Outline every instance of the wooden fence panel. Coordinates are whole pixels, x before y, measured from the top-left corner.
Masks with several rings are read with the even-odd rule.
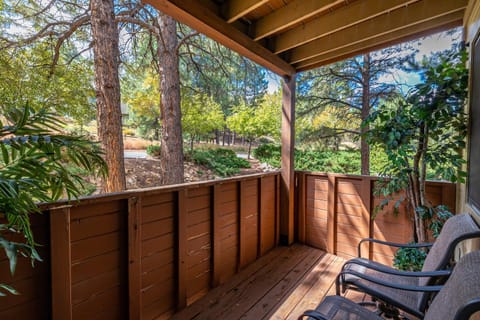
[[[240,239],[240,268],[241,268],[251,263],[257,259],[258,251],[258,219],[259,215],[258,198],[258,179],[253,180],[241,181],[240,206],[241,206],[240,213],[240,224],[241,228]]]
[[[398,216],[393,213],[395,200],[400,198],[403,194],[396,195],[394,200],[372,220],[374,209],[380,203],[382,199],[373,195],[374,182],[376,181],[375,177],[342,175],[336,174],[322,174],[299,172],[299,181],[306,181],[298,186],[307,190],[299,190],[298,195],[304,195],[305,199],[297,201],[304,208],[297,208],[300,215],[304,211],[305,218],[299,217],[298,221],[305,224],[298,226],[300,235],[305,230],[305,243],[346,258],[351,258],[357,256],[357,242],[364,237],[372,237],[382,240],[404,243],[412,241],[412,220],[406,207],[406,202],[402,203],[398,209]],[[443,182],[426,182],[427,197],[433,205],[444,204],[453,209],[455,208],[455,184]],[[366,244],[362,249],[362,255],[391,266],[395,249],[379,245]]]
[[[238,183],[234,182],[222,184],[215,186],[214,206],[215,206],[215,242],[214,244],[216,253],[214,259],[215,270],[214,277],[214,285],[218,285],[224,283],[236,273],[239,262],[238,258],[238,254],[240,246],[239,241],[239,210]]]
[[[260,247],[259,251],[261,256],[276,246],[276,211],[275,177],[272,176],[261,178],[260,193],[260,230]]]
[[[43,245],[38,248],[44,261],[31,268],[27,259],[19,259],[15,278],[8,274],[8,262],[2,250],[0,254],[0,282],[10,284],[21,292],[21,296],[8,296],[0,300],[0,319],[147,319],[168,318],[177,310],[197,300],[212,288],[228,280],[243,267],[276,246],[279,236],[279,173],[268,173],[217,181],[131,191],[82,199],[77,202],[52,204],[50,214],[33,216],[32,223],[36,241]]]
[[[187,226],[187,234],[186,232],[187,241],[186,245],[187,249],[186,272],[187,272],[187,304],[190,304],[199,299],[209,291],[211,280],[211,231],[211,187],[203,187],[201,188],[188,190],[186,205],[187,216],[186,220]]]
[[[176,307],[176,271],[175,269],[176,245],[175,219],[177,211],[177,205],[174,192],[167,192],[158,194],[148,195],[141,198],[141,245],[140,249],[141,255],[141,291],[142,313],[143,319],[154,319],[165,313],[172,312]]]
[[[327,251],[327,242],[328,236],[327,221],[328,211],[327,213],[328,205],[328,177],[323,177],[307,176],[306,181],[306,187],[305,234],[305,242],[315,247]]]
[[[365,178],[337,178],[336,217],[336,253],[340,256],[349,259],[357,256],[357,244],[361,239],[369,236],[369,208],[365,207],[366,200],[362,196],[363,192],[362,190]],[[368,198],[370,193],[368,192]]]
[[[127,225],[128,203],[123,200],[117,200],[103,206],[97,205],[70,208],[71,260],[71,284],[72,306],[72,319],[100,318],[107,319],[128,319],[128,295],[124,294],[128,291],[128,271],[127,236]]]

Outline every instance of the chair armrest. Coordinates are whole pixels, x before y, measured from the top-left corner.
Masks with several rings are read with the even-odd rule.
[[[371,242],[379,244],[393,247],[404,248],[419,248],[430,247],[434,244],[432,243],[427,243],[407,244],[403,244],[391,242],[384,241],[372,238],[363,238],[358,244],[358,257],[362,258],[361,251],[361,245],[365,242]]]
[[[299,316],[298,320],[300,320],[304,318],[305,317],[310,317],[319,320],[328,320],[328,318],[327,318],[318,312],[314,310],[308,310],[303,313],[303,314]]]
[[[339,278],[343,278],[346,275],[351,275],[368,281],[377,284],[387,287],[403,290],[409,291],[422,292],[436,292],[440,291],[443,286],[442,285],[424,286],[406,285],[384,281],[374,277],[367,275],[361,273],[353,270],[345,270],[341,271],[337,277],[337,281],[339,281]],[[339,295],[339,293],[336,294]]]
[[[362,258],[354,258],[344,263],[341,271],[348,270],[346,267],[352,264],[361,266],[377,271],[384,273],[401,276],[414,277],[435,277],[448,276],[451,274],[451,270],[445,270],[423,271],[406,271],[400,270],[382,265],[374,264],[370,263]]]

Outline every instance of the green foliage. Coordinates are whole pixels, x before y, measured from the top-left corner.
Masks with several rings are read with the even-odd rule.
[[[208,150],[205,151],[199,150],[193,150],[189,155],[194,162],[198,164],[204,165],[208,168],[212,170],[217,174],[223,177],[230,176],[239,173],[241,168],[248,168],[251,166],[247,160],[237,157],[234,151],[227,149],[221,148],[216,149]]]
[[[69,170],[72,165],[82,169],[93,175],[106,175],[107,168],[98,144],[80,136],[64,135],[57,129],[63,125],[56,118],[56,114],[42,110],[35,112],[31,107],[25,107],[21,109],[13,109],[4,113],[0,123],[0,215],[6,219],[6,224],[0,225],[0,244],[4,249],[10,263],[10,273],[14,272],[19,254],[31,259],[32,263],[36,260],[41,260],[35,248],[36,244],[30,225],[29,215],[38,211],[37,203],[55,201],[63,197],[73,199],[82,194],[83,178],[79,175]],[[8,240],[11,234],[20,234],[25,239],[23,243]],[[3,290],[10,291],[8,287],[2,285]]]
[[[319,151],[315,150],[301,150],[295,149],[295,169],[298,170],[328,172],[339,173],[356,174],[360,174],[360,155],[359,151],[353,150],[344,150],[340,151],[324,150]],[[272,144],[264,144],[257,147],[254,151],[255,158],[276,168],[280,168],[281,164],[281,146]]]
[[[149,145],[148,147],[147,145],[146,153],[151,156],[158,157],[160,156],[160,152],[161,148],[159,145]]]
[[[426,258],[427,254],[424,250],[416,248],[399,248],[395,254],[393,261],[393,266],[399,270],[410,271],[421,271]]]
[[[200,94],[194,95],[184,95],[182,98],[182,125],[183,133],[188,135],[190,137],[191,145],[191,150],[193,150],[193,142],[195,138],[209,133],[217,129],[221,129],[224,125],[224,117],[220,105],[213,100],[213,98]]]
[[[407,191],[407,197],[415,211],[416,238],[420,241],[425,241],[425,226],[423,222],[424,212],[437,212],[428,210],[431,206],[426,199],[425,192],[425,181],[431,169],[430,177],[447,180],[454,182],[463,182],[466,173],[460,169],[464,162],[461,151],[465,146],[465,139],[467,130],[464,109],[464,105],[467,94],[468,74],[466,67],[466,53],[452,50],[433,57],[424,61],[420,67],[423,73],[423,82],[416,85],[409,93],[405,99],[398,99],[392,104],[374,111],[362,125],[370,125],[371,129],[365,136],[369,144],[383,150],[387,156],[388,162],[381,172],[382,176],[387,177],[379,186],[378,193],[388,196],[403,189]]]
[[[272,144],[261,144],[255,149],[254,149],[253,153],[254,157],[264,163],[266,163],[273,167],[278,168],[282,167],[281,166],[281,147],[280,145]]]

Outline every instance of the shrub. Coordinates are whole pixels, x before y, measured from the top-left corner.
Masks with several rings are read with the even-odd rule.
[[[147,154],[151,156],[160,156],[160,146],[156,145],[149,145],[146,150]]]
[[[421,271],[424,262],[426,258],[427,254],[426,252],[420,249],[414,248],[400,248],[395,254],[393,261],[393,264],[397,269],[407,271]]]
[[[206,151],[199,150],[195,150],[189,155],[194,162],[198,164],[204,165],[215,172],[217,174],[223,177],[230,176],[240,172],[240,168],[249,168],[250,164],[246,159],[238,158],[234,151],[228,149],[224,149],[218,148],[220,149],[204,150]]]

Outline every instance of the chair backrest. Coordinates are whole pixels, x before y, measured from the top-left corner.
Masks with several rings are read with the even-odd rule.
[[[425,315],[424,320],[432,320],[443,319],[447,320],[462,319],[468,319],[470,315],[480,310],[480,251],[474,251],[464,256],[455,267],[451,275],[444,286],[433,300]]]
[[[445,269],[453,257],[456,245],[463,240],[467,239],[480,237],[480,228],[468,213],[454,215],[446,221],[437,239],[436,239],[427,256],[423,266],[422,271],[431,271]],[[431,294],[426,293],[421,295],[418,304],[418,310],[424,310]],[[421,277],[418,284],[422,286],[430,284],[432,279],[428,277]]]

